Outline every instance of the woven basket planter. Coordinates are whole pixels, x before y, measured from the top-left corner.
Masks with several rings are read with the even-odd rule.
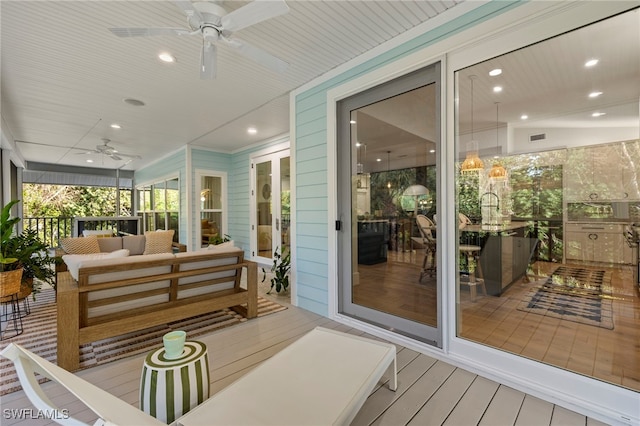
[[[13,294],[20,293],[20,288],[23,269],[21,268],[16,270],[0,272],[0,300],[4,299]]]

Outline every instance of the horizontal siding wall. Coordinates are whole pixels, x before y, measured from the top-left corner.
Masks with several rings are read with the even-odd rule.
[[[183,149],[175,153],[160,160],[145,168],[135,171],[134,178],[134,185],[148,184],[171,177],[176,176],[179,178],[180,192],[180,232],[179,239],[180,243],[187,244],[187,240],[189,236],[187,228],[187,210],[188,200],[186,188],[186,151]]]
[[[327,132],[326,101],[327,91],[415,52],[504,12],[522,3],[518,1],[495,1],[486,4],[437,28],[432,29],[409,41],[295,96],[295,142],[296,174],[295,178],[296,192],[296,253],[297,257],[296,270],[296,284],[299,306],[321,315],[328,316],[329,267],[328,226],[328,209],[329,203],[327,181]]]

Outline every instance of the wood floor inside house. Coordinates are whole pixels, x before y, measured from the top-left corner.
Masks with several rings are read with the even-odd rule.
[[[460,292],[461,323],[458,336],[463,338],[634,390],[640,392],[640,363],[637,355],[640,350],[640,292],[637,284],[633,283],[632,266],[619,266],[613,267],[600,264],[584,265],[566,265],[588,269],[604,270],[611,278],[606,297],[612,301],[613,319],[614,326],[612,330],[538,314],[519,311],[517,307],[530,290],[540,286],[560,264],[547,262],[536,262],[529,267],[528,276],[515,281],[501,296],[484,296],[479,289],[475,303],[471,300],[469,287],[462,284]],[[431,325],[436,324],[436,278],[427,276],[419,280],[424,252],[390,252],[387,262],[371,265],[358,265],[359,279],[353,293],[354,301],[369,307]]]

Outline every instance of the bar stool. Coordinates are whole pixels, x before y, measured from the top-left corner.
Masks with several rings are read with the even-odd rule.
[[[20,312],[20,305],[19,300],[20,286],[22,274],[22,269],[11,271],[5,271],[0,274],[0,303],[1,307],[0,314],[0,340],[11,338],[23,333],[22,316]],[[2,327],[3,323],[7,323],[3,331]],[[9,329],[10,323],[13,323],[13,328]],[[10,335],[6,335],[10,331],[14,333]]]
[[[481,248],[480,246],[472,245],[465,245],[461,244],[459,247],[460,254],[466,256],[469,270],[469,281],[467,282],[460,281],[461,284],[469,285],[470,290],[470,294],[472,302],[476,302],[477,292],[477,286],[480,285],[485,296],[487,296],[486,288],[483,276],[479,259]],[[475,267],[472,271],[472,262],[476,263],[478,272],[478,276],[476,276]]]

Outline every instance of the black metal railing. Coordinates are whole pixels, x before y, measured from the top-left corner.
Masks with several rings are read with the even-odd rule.
[[[58,247],[61,239],[72,236],[73,228],[73,217],[60,216],[58,217],[27,217],[23,218],[23,225],[25,229],[31,229],[35,230],[42,241],[50,247]]]

